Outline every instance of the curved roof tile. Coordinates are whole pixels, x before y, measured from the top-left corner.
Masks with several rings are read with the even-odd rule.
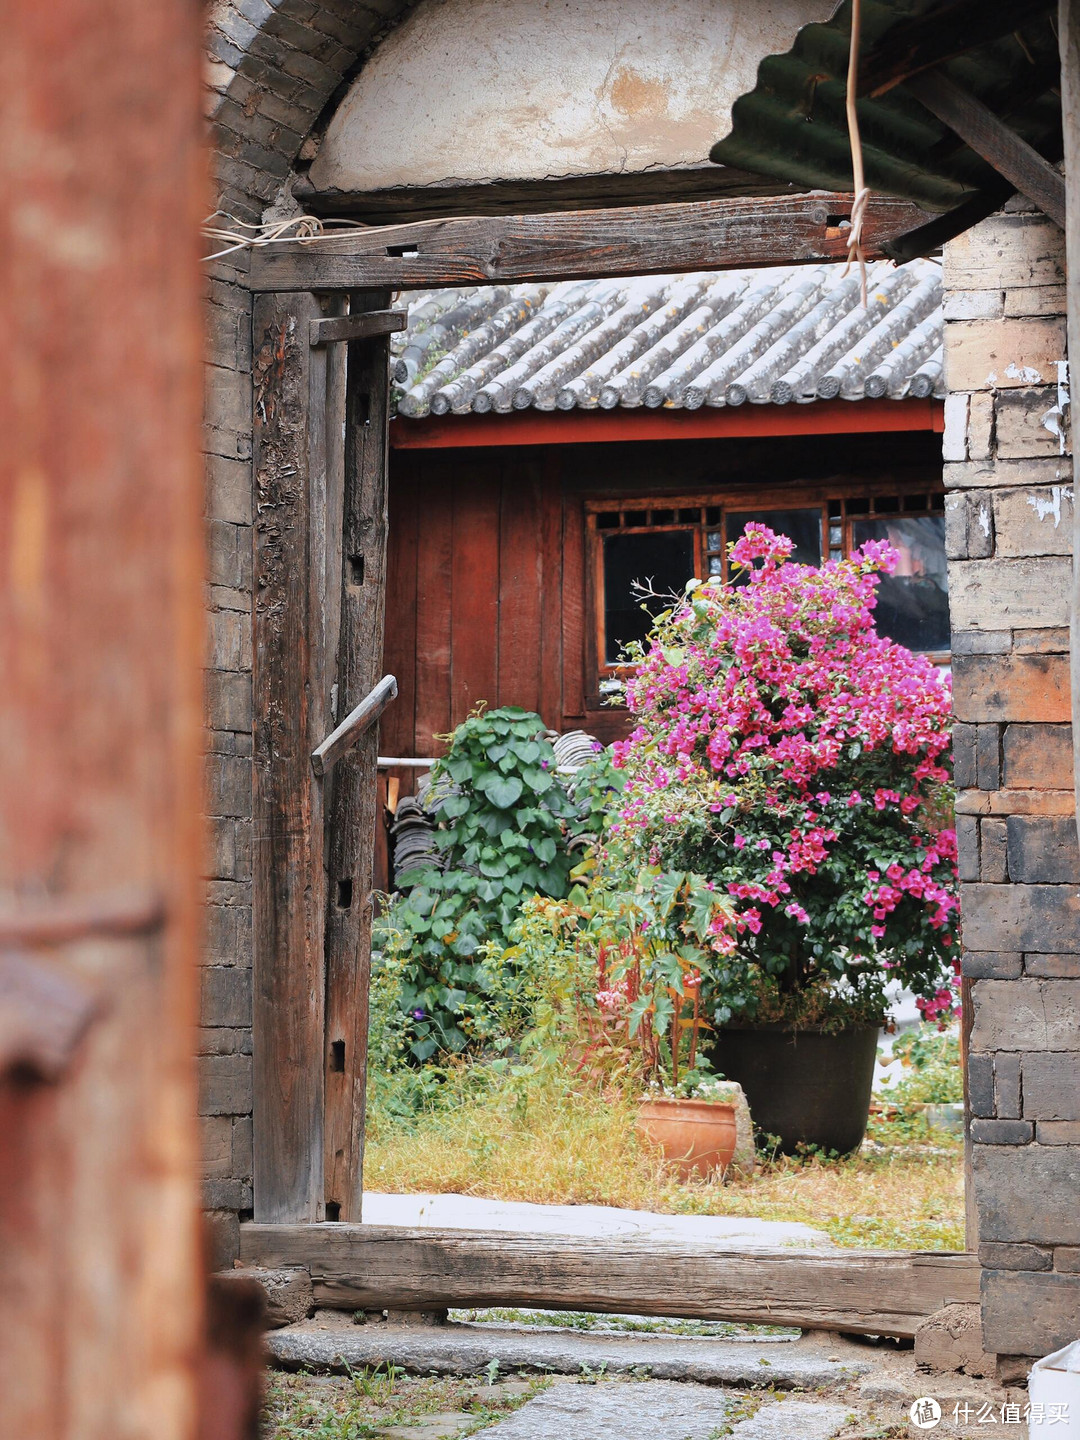
[[[670,408],[756,404],[811,403],[818,399],[905,398],[943,395],[941,285],[939,264],[918,259],[897,268],[886,262],[870,268],[867,308],[861,305],[859,276],[842,265],[796,266],[772,269],[450,290],[407,295],[409,328],[395,339],[394,382],[398,413],[410,417],[519,409]]]

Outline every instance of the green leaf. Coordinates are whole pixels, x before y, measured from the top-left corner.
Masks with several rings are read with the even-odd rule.
[[[507,809],[514,805],[522,795],[524,787],[521,779],[516,776],[503,776],[497,773],[491,773],[481,778],[477,783],[477,787],[495,807],[502,809]]]
[[[554,779],[551,773],[538,767],[526,767],[522,773],[524,781],[536,794],[542,794],[549,790],[554,783]]]
[[[440,809],[441,813],[452,819],[459,819],[467,813],[470,807],[470,801],[466,795],[449,795],[441,802]]]

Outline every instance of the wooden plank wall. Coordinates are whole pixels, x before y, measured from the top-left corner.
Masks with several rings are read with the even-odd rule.
[[[399,678],[399,698],[384,717],[379,749],[383,755],[424,756],[442,753],[438,738],[463,720],[477,703],[518,705],[538,711],[548,725],[561,730],[584,728],[608,741],[627,732],[626,713],[601,707],[592,633],[594,602],[587,573],[583,499],[590,496],[721,490],[731,482],[775,485],[830,476],[909,479],[934,488],[940,485],[940,440],[932,432],[901,434],[582,445],[393,450],[391,456],[387,616],[384,670]],[[416,772],[396,771],[404,794],[412,790]]]
[[[566,714],[562,668],[564,636],[563,590],[565,523],[560,474],[544,450],[407,452],[393,457],[385,669],[399,677],[399,699],[384,719],[380,749],[389,755],[434,755],[442,750],[438,740],[480,703],[513,704],[541,712],[547,724],[560,729],[581,718]],[[568,568],[581,577],[582,561],[571,552]],[[584,657],[577,657],[572,673],[582,674]]]

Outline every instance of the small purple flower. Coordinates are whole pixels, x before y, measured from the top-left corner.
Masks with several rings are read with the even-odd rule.
[[[413,1018],[417,1020],[421,1020],[425,1018],[425,1012],[422,1008],[418,1008],[413,1011]]]
[[[546,760],[541,760],[541,768],[545,770],[549,769],[549,762]]]

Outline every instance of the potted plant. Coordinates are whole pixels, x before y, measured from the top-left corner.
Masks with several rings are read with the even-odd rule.
[[[625,859],[703,875],[734,903],[735,944],[702,981],[702,1007],[717,1032],[707,1050],[721,1069],[744,1086],[758,1129],[777,1136],[786,1151],[810,1144],[841,1152],[856,1148],[866,1130],[878,1030],[887,1015],[886,983],[894,979],[918,992],[923,1016],[938,1020],[956,1009],[958,899],[948,771],[951,701],[948,680],[927,660],[876,634],[872,618],[877,574],[895,566],[895,552],[878,542],[819,568],[793,564],[789,540],[753,523],[730,549],[733,581],[696,584],[656,619],[650,639],[631,656],[638,667],[624,688],[636,729],[614,752],[628,779],[610,840]]]

